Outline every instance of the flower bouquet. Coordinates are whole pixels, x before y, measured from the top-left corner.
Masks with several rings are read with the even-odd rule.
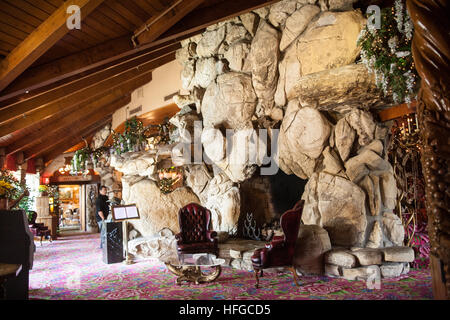
[[[5,170],[0,170],[0,209],[4,210],[8,210],[16,205],[25,196],[29,195],[29,193],[25,186],[20,183],[9,171]]]

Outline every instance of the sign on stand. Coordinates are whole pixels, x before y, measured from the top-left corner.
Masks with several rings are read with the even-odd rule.
[[[137,209],[136,204],[131,204],[129,205],[120,205],[112,206],[112,212],[113,220],[117,222],[124,221],[123,226],[123,237],[125,245],[125,258],[124,264],[131,264],[133,263],[129,256],[128,247],[128,220],[135,219],[140,219],[138,208]]]

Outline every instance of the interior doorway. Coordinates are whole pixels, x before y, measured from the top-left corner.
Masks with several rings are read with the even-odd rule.
[[[59,227],[60,231],[79,231],[84,229],[82,225],[81,202],[82,198],[81,189],[82,189],[80,185],[60,185],[59,188],[60,209],[59,214]]]

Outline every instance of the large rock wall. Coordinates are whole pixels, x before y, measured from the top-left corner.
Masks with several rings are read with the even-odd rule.
[[[391,165],[386,161],[385,140],[389,129],[374,120],[369,109],[385,104],[373,78],[362,65],[356,63],[360,50],[355,43],[366,21],[360,11],[352,8],[352,0],[335,1],[285,0],[209,27],[204,33],[184,41],[176,57],[183,67],[181,75],[183,88],[190,94],[175,97],[181,107],[194,103],[205,128],[202,135],[202,145],[214,164],[215,172],[209,172],[210,178],[202,187],[201,194],[208,194],[206,185],[220,173],[219,181],[224,181],[225,189],[231,190],[253,175],[260,163],[247,161],[243,151],[234,144],[228,154],[222,151],[225,144],[224,129],[234,129],[238,134],[243,130],[280,128],[277,143],[277,165],[285,172],[309,180],[302,197],[306,202],[303,217],[304,224],[315,224],[327,229],[332,245],[380,248],[402,244],[404,233],[400,220],[393,212],[397,192]],[[213,198],[200,195],[199,200],[214,209]],[[239,154],[244,160],[237,164],[230,161],[233,154]],[[249,142],[249,149],[260,150]],[[239,216],[237,212],[228,216]],[[193,175],[189,180],[196,181]],[[194,190],[199,186],[191,185]]]

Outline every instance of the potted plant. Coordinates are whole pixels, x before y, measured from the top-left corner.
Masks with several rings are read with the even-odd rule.
[[[40,195],[41,197],[44,196],[48,196],[48,187],[45,185],[40,185],[38,188],[39,193],[40,191]]]
[[[8,210],[13,207],[23,199],[24,197],[29,195],[29,193],[25,186],[20,184],[20,183],[9,171],[5,170],[0,170],[0,210]]]

